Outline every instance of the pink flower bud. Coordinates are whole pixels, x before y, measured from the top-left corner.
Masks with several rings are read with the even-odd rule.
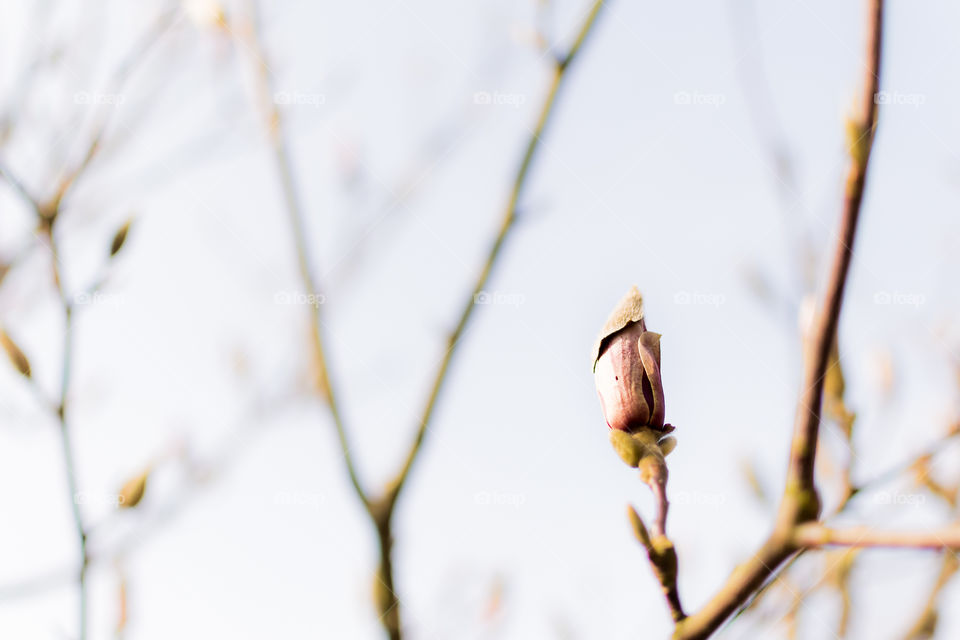
[[[643,316],[641,297],[635,286],[620,303],[608,321],[594,351],[595,382],[605,419],[611,428],[624,431],[633,431],[643,426],[664,431],[664,396],[660,371],[660,334],[647,331]]]

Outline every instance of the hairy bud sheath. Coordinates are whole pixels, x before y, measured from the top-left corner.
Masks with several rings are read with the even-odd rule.
[[[660,371],[660,335],[646,330],[640,293],[634,286],[620,302],[608,320],[594,349],[594,362],[595,382],[605,419],[611,428],[629,432],[643,427],[664,430],[664,396]]]

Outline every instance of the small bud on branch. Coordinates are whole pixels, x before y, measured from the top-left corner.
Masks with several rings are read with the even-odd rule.
[[[5,330],[0,329],[0,342],[9,359],[16,369],[26,378],[31,378],[31,368],[29,360],[21,349]]]
[[[116,232],[112,240],[110,250],[110,256],[113,257],[122,249],[126,240],[132,223],[132,219],[126,221]]]

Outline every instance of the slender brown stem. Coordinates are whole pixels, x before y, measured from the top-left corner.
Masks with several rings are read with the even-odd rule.
[[[75,452],[72,440],[72,431],[69,422],[68,401],[73,359],[73,305],[66,291],[61,272],[60,255],[52,222],[56,220],[58,211],[50,218],[51,226],[43,227],[45,231],[44,235],[49,244],[53,278],[62,306],[64,321],[64,340],[62,353],[60,386],[56,408],[56,414],[59,424],[60,440],[66,478],[80,558],[80,568],[78,573],[79,605],[78,639],[83,640],[87,637],[88,600],[87,595],[87,571],[89,564],[89,556],[87,544],[88,534],[80,508]]]
[[[317,383],[329,408],[351,485],[358,499],[369,510],[370,501],[361,484],[351,452],[346,426],[342,417],[332,381],[323,331],[322,316],[320,308],[322,299],[317,281],[313,274],[311,251],[306,241],[305,218],[295,183],[289,149],[284,135],[282,115],[276,103],[272,100],[273,92],[270,72],[259,36],[256,2],[251,2],[251,31],[248,44],[255,58],[256,67],[263,107],[266,112],[267,129],[296,251],[297,264],[303,284],[309,295],[307,306],[310,314],[311,326],[311,344],[314,364],[318,368]]]
[[[168,10],[161,14],[155,22],[124,57],[111,75],[107,91],[119,93],[125,84],[166,32],[177,22],[176,18],[183,13],[176,10]],[[85,147],[84,154],[76,164],[62,175],[58,182],[55,194],[50,198],[49,206],[56,209],[77,180],[87,169],[102,149],[104,137],[116,111],[114,110],[102,111],[93,129],[93,135]]]
[[[877,530],[870,527],[856,527],[845,529],[834,529],[818,523],[809,523],[797,526],[793,537],[796,545],[810,548],[829,547],[880,547],[926,549],[939,550],[943,549],[960,550],[960,527],[955,525],[947,528],[921,531],[887,531]]]
[[[457,324],[446,340],[447,348],[438,368],[417,427],[416,434],[401,468],[380,499],[370,499],[360,484],[351,456],[345,428],[339,412],[327,362],[321,330],[319,305],[311,305],[313,328],[313,346],[320,373],[320,383],[329,405],[354,491],[365,506],[377,530],[380,547],[378,605],[381,621],[391,640],[399,640],[401,636],[400,604],[394,584],[392,553],[393,536],[392,517],[397,501],[419,454],[460,339],[474,311],[476,297],[486,285],[516,218],[517,208],[567,71],[581,49],[603,5],[603,0],[595,0],[587,14],[567,54],[553,64],[551,81],[536,124],[527,145],[516,175],[498,232],[461,312]],[[272,144],[296,244],[301,275],[309,292],[315,294],[317,289],[312,273],[304,230],[302,210],[298,200],[291,170],[289,155],[282,132],[282,119],[276,105],[266,101]],[[268,99],[271,95],[268,69],[254,28],[251,47],[258,59],[262,92]]]
[[[378,584],[376,586],[378,613],[379,619],[390,640],[401,640],[402,636],[400,613],[400,602],[394,589],[393,539],[391,519],[387,518],[375,521],[379,545],[379,563],[377,575]]]
[[[836,246],[823,303],[816,318],[809,345],[804,385],[805,392],[799,403],[788,476],[788,486],[810,491],[814,490],[814,466],[825,375],[829,360],[830,350],[837,331],[844,291],[852,255],[856,230],[865,189],[870,153],[877,126],[877,101],[881,60],[883,0],[869,0],[869,27],[867,31],[867,59],[864,65],[864,85],[857,113],[850,122],[855,132],[850,141],[852,161],[848,169],[844,207]]]
[[[726,583],[700,610],[676,625],[674,639],[690,640],[709,637],[771,577],[776,574],[783,563],[802,547],[794,535],[796,527],[819,516],[819,501],[814,482],[814,468],[825,377],[832,345],[838,327],[844,290],[849,271],[856,229],[863,198],[870,154],[877,125],[877,96],[879,85],[884,0],[868,0],[867,56],[864,65],[863,93],[852,121],[851,160],[846,182],[846,191],[837,242],[822,304],[814,324],[807,350],[803,392],[798,404],[785,491],[772,534],[753,557],[735,570]]]
[[[919,640],[931,637],[930,628],[936,624],[938,616],[938,601],[942,592],[947,586],[960,568],[960,560],[954,550],[949,550],[942,553],[941,569],[935,582],[928,592],[926,601],[923,608],[907,631],[902,637],[906,640]]]
[[[475,309],[477,296],[483,291],[516,219],[517,209],[542,140],[543,135],[552,116],[559,92],[570,66],[577,56],[591,31],[604,4],[603,0],[595,0],[580,27],[576,37],[567,54],[555,62],[552,68],[551,81],[543,101],[536,124],[528,141],[513,184],[497,233],[469,296],[464,301],[457,324],[446,340],[447,349],[435,373],[432,385],[417,426],[416,435],[405,460],[393,483],[389,498],[391,503],[395,502],[406,482],[420,451],[460,339]]]
[[[567,54],[555,62],[552,68],[551,81],[541,107],[537,121],[528,141],[513,183],[498,231],[468,297],[463,304],[457,324],[446,340],[446,350],[439,364],[416,429],[416,434],[403,464],[382,498],[376,503],[371,511],[380,532],[382,562],[391,562],[389,551],[392,542],[391,519],[399,497],[409,478],[412,469],[420,453],[435,409],[461,338],[474,312],[477,297],[484,289],[515,221],[519,204],[543,137],[554,110],[563,81],[591,31],[604,4],[603,0],[595,0],[585,17]],[[400,639],[399,606],[394,585],[392,568],[381,567],[382,586],[389,597],[382,600],[381,618],[392,640]]]

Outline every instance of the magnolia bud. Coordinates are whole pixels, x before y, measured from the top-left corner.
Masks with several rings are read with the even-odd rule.
[[[145,471],[127,481],[121,489],[118,495],[118,507],[126,509],[133,508],[137,506],[143,498],[151,469],[148,467]]]
[[[664,396],[660,372],[660,335],[646,330],[642,307],[642,298],[635,286],[621,301],[608,320],[594,350],[594,362],[595,382],[605,419],[611,428],[624,431],[632,431],[643,427],[664,430]]]

